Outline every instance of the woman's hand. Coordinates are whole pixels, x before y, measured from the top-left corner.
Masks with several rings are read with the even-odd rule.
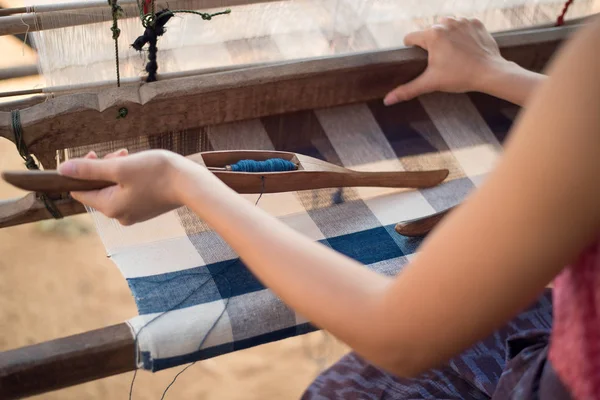
[[[98,191],[75,192],[71,193],[73,198],[86,205],[96,209],[110,218],[114,218],[124,225],[129,225],[150,219],[179,207],[181,203],[178,193],[181,186],[182,177],[189,173],[202,174],[203,168],[189,160],[174,153],[158,150],[148,151],[128,156],[126,149],[107,155],[102,161],[92,152],[83,159],[76,159],[67,161],[59,166],[58,172],[63,175],[79,179],[102,180],[116,183],[117,184]]]
[[[412,99],[420,95],[436,91],[459,93],[475,91],[487,93],[504,99],[522,105],[537,85],[542,76],[526,70],[513,63],[508,61],[501,56],[497,43],[481,22],[477,19],[453,18],[443,18],[439,24],[425,30],[411,33],[405,37],[405,45],[410,46],[418,46],[428,51],[428,65],[425,71],[417,78],[392,90],[384,99],[385,104],[390,105],[398,102]]]

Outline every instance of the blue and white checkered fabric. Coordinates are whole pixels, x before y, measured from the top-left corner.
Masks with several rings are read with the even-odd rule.
[[[387,170],[394,171],[448,168],[451,172],[447,181],[440,186],[424,190],[360,188],[331,189],[264,195],[258,205],[290,226],[313,240],[351,257],[382,274],[394,275],[411,259],[421,241],[402,237],[393,230],[396,222],[424,216],[457,204],[484,180],[486,174],[493,165],[517,110],[514,106],[485,96],[434,94],[392,107],[385,107],[378,102],[296,113],[208,128],[196,132],[204,150],[257,149],[291,151],[319,158],[335,164],[363,171]],[[293,311],[258,281],[220,237],[187,209],[182,208],[141,224],[125,227],[97,213],[93,213],[100,234],[111,258],[121,270],[134,295],[140,315],[128,321],[139,341],[140,367],[155,371],[305,333],[314,329],[305,318]],[[255,202],[258,195],[246,195],[249,201]]]

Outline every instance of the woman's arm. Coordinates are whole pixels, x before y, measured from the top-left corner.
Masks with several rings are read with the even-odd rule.
[[[396,278],[384,277],[322,245],[313,242],[244,200],[206,170],[181,157],[165,152],[148,152],[110,160],[72,160],[60,166],[62,173],[81,178],[115,180],[119,185],[96,192],[73,193],[75,198],[127,224],[144,220],[182,204],[189,206],[231,245],[255,275],[293,308],[317,325],[328,330],[372,362],[399,375],[414,375],[438,365],[492,332],[529,304],[558,273],[600,232],[600,190],[596,182],[600,174],[600,112],[600,55],[594,51],[600,34],[600,19],[575,38],[560,55],[550,71],[551,78],[537,91],[527,110],[516,124],[502,160],[483,186],[433,232],[423,245],[419,254]]]
[[[385,98],[385,103],[389,105],[401,101],[405,101],[430,92],[439,91],[459,93],[470,92],[483,92],[519,105],[523,106],[536,88],[545,80],[545,76],[525,69],[503,58],[495,41],[478,19],[465,19],[443,18],[439,24],[425,30],[411,33],[405,37],[405,45],[410,46],[418,46],[428,51],[428,67],[418,78],[391,91]]]

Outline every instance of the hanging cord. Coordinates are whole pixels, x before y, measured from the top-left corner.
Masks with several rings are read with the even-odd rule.
[[[147,14],[148,4],[147,0],[143,5],[138,2],[138,7],[140,7],[140,16],[142,24],[145,29],[144,34],[136,39],[132,45],[135,50],[140,51],[148,43],[148,62],[145,69],[148,74],[145,82],[153,82],[157,80],[157,72],[158,68],[157,59],[157,45],[158,37],[163,35],[166,32],[165,27],[166,23],[177,13],[184,13],[198,15],[204,20],[210,20],[214,17],[220,15],[228,14],[232,11],[229,9],[215,13],[204,13],[191,10],[176,10],[172,11],[167,9],[154,13],[154,1],[152,1],[152,12]]]
[[[120,5],[117,4],[117,0],[108,0],[108,3],[111,7],[112,14],[113,24],[111,28],[112,33],[112,37],[115,43],[115,56],[116,68],[117,82],[117,86],[120,87],[120,75],[119,60],[118,39],[120,35],[121,31],[118,26],[118,19],[124,17],[124,12]]]
[[[11,113],[12,130],[14,135],[16,147],[20,155],[25,162],[27,169],[32,170],[39,170],[39,167],[33,157],[30,153],[23,137],[23,132],[20,117],[20,110],[13,110]],[[43,201],[45,206],[54,219],[59,219],[63,218],[61,212],[51,199],[45,194],[38,194],[38,197]]]
[[[556,26],[561,26],[564,24],[564,20],[567,12],[569,8],[572,4],[575,1],[573,0],[567,0],[563,7],[563,9],[556,22]]]

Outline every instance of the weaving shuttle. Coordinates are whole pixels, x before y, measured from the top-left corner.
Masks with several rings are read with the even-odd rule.
[[[435,186],[444,181],[450,172],[445,169],[422,171],[408,171],[362,172],[345,168],[314,158],[296,153],[271,151],[213,151],[189,156],[189,158],[212,171],[217,177],[240,194],[275,193],[341,187],[379,187],[402,188],[423,188]],[[54,171],[6,171],[1,174],[5,181],[23,190],[41,193],[63,193],[73,191],[97,190],[113,185],[112,182],[80,180],[63,176]],[[227,166],[242,160],[266,161],[266,160],[277,158],[290,161],[297,165],[297,169],[293,171],[275,172],[238,172],[225,170]]]

